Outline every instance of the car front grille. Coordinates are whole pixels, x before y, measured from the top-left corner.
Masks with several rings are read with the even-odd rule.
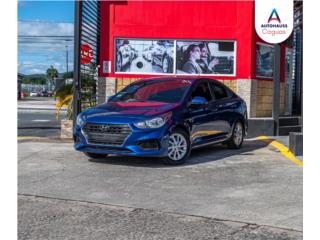
[[[121,146],[129,135],[131,134],[131,129],[128,124],[98,124],[88,123],[83,127],[83,131],[85,135],[87,142],[91,144],[97,144],[113,146]]]

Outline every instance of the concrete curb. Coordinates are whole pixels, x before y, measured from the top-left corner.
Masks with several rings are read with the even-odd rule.
[[[291,161],[295,163],[297,165],[301,167],[303,167],[303,162],[296,157],[288,148],[279,142],[272,138],[265,136],[260,136],[256,139],[265,142],[279,150],[281,154]]]

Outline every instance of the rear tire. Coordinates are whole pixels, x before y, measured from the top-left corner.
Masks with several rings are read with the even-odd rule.
[[[228,148],[233,149],[237,149],[241,148],[243,142],[244,136],[244,129],[243,124],[239,121],[237,121],[234,126],[230,140],[227,143]]]
[[[172,165],[179,165],[185,163],[186,159],[189,157],[191,149],[189,136],[186,132],[180,129],[176,129],[171,133],[169,137],[168,150],[168,156],[162,159],[165,164]]]
[[[84,152],[85,155],[91,158],[96,159],[100,159],[105,158],[109,155],[105,154],[101,154],[89,152]]]

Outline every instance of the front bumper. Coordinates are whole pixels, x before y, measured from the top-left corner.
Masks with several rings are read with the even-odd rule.
[[[73,133],[74,144],[74,148],[79,151],[84,152],[89,152],[103,154],[111,154],[131,156],[161,157],[167,156],[167,152],[169,136],[169,128],[168,124],[166,124],[160,128],[156,129],[140,129],[130,124],[129,125],[132,131],[130,135],[126,139],[121,146],[108,145],[104,144],[93,144],[88,142],[83,131],[80,126],[75,126]],[[148,141],[153,142],[151,143],[157,142],[157,148],[144,148],[143,146],[149,145],[147,144],[144,145],[140,143],[148,143]]]

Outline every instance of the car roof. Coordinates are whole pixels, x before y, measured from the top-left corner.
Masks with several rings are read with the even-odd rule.
[[[210,80],[220,83],[217,80],[204,77],[194,76],[189,76],[183,77],[185,76],[180,76],[178,77],[159,77],[143,78],[136,81],[135,80],[135,84],[137,82],[154,81],[157,81],[162,80],[166,81],[183,80],[188,80],[194,82],[202,80]]]

